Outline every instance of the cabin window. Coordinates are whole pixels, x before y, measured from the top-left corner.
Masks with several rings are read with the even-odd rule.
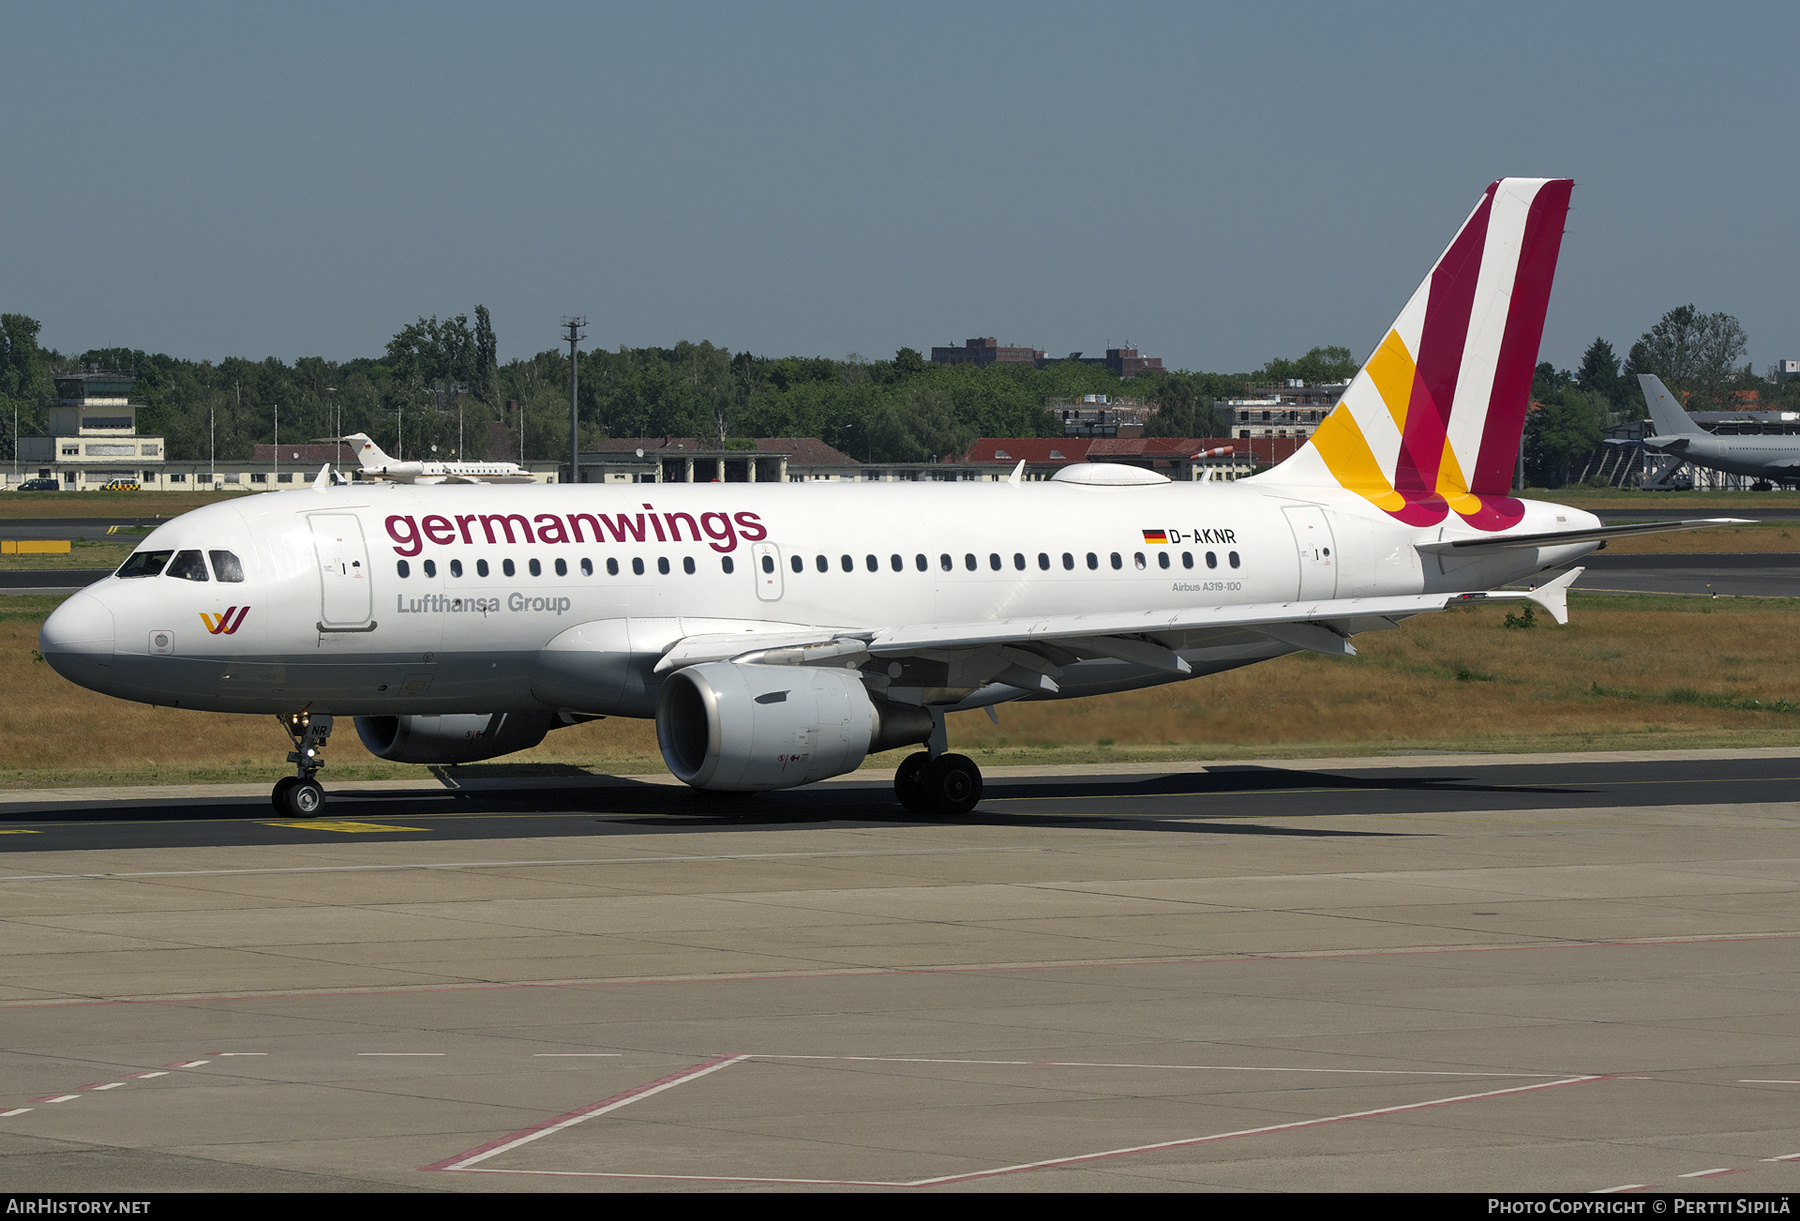
[[[666,557],[659,556],[657,560],[657,567],[660,575],[668,575],[671,571],[669,559]]]
[[[554,567],[556,575],[560,577],[567,575],[567,564],[564,558],[559,558],[554,561]]]
[[[1235,569],[1240,566],[1240,557],[1238,552],[1233,551],[1228,553],[1228,560],[1231,568]]]
[[[1208,551],[1205,556],[1206,562],[1206,566],[1210,569],[1217,569],[1218,563],[1216,552]]]
[[[829,560],[823,555],[819,555],[815,557],[815,565],[819,573],[826,573],[829,571]]]
[[[696,565],[694,559],[690,556],[683,557],[683,566],[684,572],[688,575],[694,575],[696,571]]]
[[[437,567],[434,560],[422,560],[422,567],[425,577],[435,578],[437,574]]]
[[[1075,566],[1073,554],[1064,552],[1062,556],[1063,567],[1067,570],[1073,570]]]
[[[1172,566],[1167,552],[1158,552],[1158,559],[1159,567],[1166,570]]]
[[[972,571],[976,570],[977,566],[977,561],[974,553],[965,553],[965,566],[967,570]]]
[[[476,566],[477,575],[484,578],[489,576],[490,571],[488,562],[484,559],[479,559]]]
[[[1113,569],[1118,570],[1122,568],[1122,559],[1119,553],[1110,553],[1110,562]]]
[[[1024,571],[1026,567],[1026,557],[1021,553],[1015,553],[1013,558],[1015,570]]]
[[[722,557],[721,562],[722,571],[728,575],[734,573],[734,562],[732,557],[728,555]]]
[[[542,569],[540,561],[534,558],[528,561],[528,570],[531,576],[537,577],[542,575]]]
[[[951,556],[947,553],[940,554],[940,568],[944,571],[948,572],[953,570],[953,561]]]
[[[407,560],[403,559],[397,561],[396,567],[397,575],[402,578],[408,578],[410,575],[410,566]]]
[[[897,573],[904,571],[904,562],[902,556],[898,554],[892,554],[890,560],[890,564],[893,571]]]
[[[1182,551],[1182,558],[1183,567],[1191,570],[1194,566],[1193,555],[1191,551]]]
[[[770,556],[766,555],[762,557],[762,568],[765,573],[773,573],[775,569],[774,559]]]
[[[502,569],[505,576],[510,578],[516,575],[516,567],[514,561],[509,558],[503,560]]]
[[[1051,563],[1048,553],[1039,553],[1037,558],[1039,568],[1046,571],[1050,569]]]
[[[632,560],[632,570],[634,575],[641,576],[645,574],[645,567],[642,557],[634,557]]]
[[[868,572],[873,573],[878,572],[880,567],[878,558],[875,555],[871,554],[865,557],[865,565]]]
[[[1097,570],[1099,566],[1099,560],[1097,554],[1091,552],[1086,555],[1087,566],[1091,570]]]
[[[615,576],[619,575],[620,569],[616,558],[608,558],[606,561],[606,571],[609,576]]]
[[[1134,565],[1137,570],[1141,571],[1146,569],[1147,563],[1145,555],[1141,552],[1136,552],[1134,555]]]
[[[927,571],[928,567],[927,557],[923,554],[916,554],[916,567],[918,571],[923,572]]]
[[[171,550],[161,551],[139,551],[130,556],[116,573],[121,578],[149,577],[159,575],[173,554]]]
[[[459,559],[453,559],[450,563],[450,573],[452,577],[459,578],[463,577],[463,567]]]
[[[593,576],[593,565],[591,559],[585,557],[580,560],[580,570],[583,576]]]
[[[243,569],[238,557],[234,553],[227,550],[215,550],[209,552],[216,580],[225,583],[242,583],[245,579]],[[431,567],[428,560],[427,571]]]
[[[1001,556],[997,553],[990,553],[989,561],[991,570],[998,571],[1002,568]]]

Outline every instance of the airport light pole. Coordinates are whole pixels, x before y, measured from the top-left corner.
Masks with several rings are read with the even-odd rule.
[[[566,331],[564,338],[570,347],[570,422],[571,426],[570,445],[570,482],[579,483],[578,391],[578,342],[586,335],[581,329],[588,322],[584,316],[563,316],[562,324]]]

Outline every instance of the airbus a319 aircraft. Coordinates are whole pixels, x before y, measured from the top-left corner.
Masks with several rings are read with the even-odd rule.
[[[703,790],[746,791],[788,788],[857,769],[868,753],[919,744],[895,772],[896,797],[913,812],[966,813],[982,795],[977,765],[948,749],[945,713],[1014,701],[1079,697],[1189,679],[1304,650],[1351,655],[1350,637],[1474,599],[1530,598],[1563,623],[1572,572],[1526,593],[1497,588],[1578,558],[1616,535],[1710,523],[1605,527],[1590,513],[1508,495],[1572,182],[1504,179],[1491,186],[1307,446],[1275,469],[1237,483],[1177,483],[1136,467],[1078,464],[1043,482],[969,483],[570,485],[517,488],[328,484],[208,506],[159,527],[115,574],[66,600],[43,625],[40,652],[67,679],[113,696],[165,706],[279,716],[293,738],[296,772],[275,787],[276,809],[303,818],[322,809],[321,752],[336,717],[353,716],[362,741],[382,759],[449,764],[531,748],[557,727],[599,716],[654,717],[663,757],[676,777]]]
[[[369,477],[393,482],[414,484],[471,483],[533,483],[533,476],[517,464],[508,462],[426,461],[403,461],[390,457],[366,434],[354,433],[340,439],[354,444],[362,472]]]

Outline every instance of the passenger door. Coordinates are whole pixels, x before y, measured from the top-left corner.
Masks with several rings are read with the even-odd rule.
[[[327,631],[372,631],[372,593],[366,545],[358,518],[350,514],[313,514],[309,519],[320,569],[322,586],[320,628]]]

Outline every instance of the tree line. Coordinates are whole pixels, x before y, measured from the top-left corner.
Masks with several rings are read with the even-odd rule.
[[[684,340],[672,346],[586,350],[579,354],[579,441],[588,448],[603,438],[697,437],[723,448],[748,448],[755,437],[814,436],[865,462],[918,462],[955,455],[981,436],[1057,436],[1064,426],[1046,404],[1094,394],[1142,399],[1154,409],[1145,431],[1158,436],[1219,436],[1224,430],[1212,402],[1244,395],[1251,385],[1300,376],[1310,381],[1345,380],[1357,369],[1346,348],[1316,348],[1298,359],[1278,359],[1247,375],[1149,370],[1125,383],[1101,366],[1072,363],[934,366],[913,348],[900,348],[891,359],[762,356]],[[96,368],[131,374],[141,433],[165,435],[170,459],[242,460],[277,435],[295,442],[363,431],[396,456],[486,457],[494,425],[514,458],[554,461],[569,452],[568,354],[552,349],[501,364],[490,311],[477,305],[473,316],[422,317],[397,331],[381,356],[337,362],[322,358],[198,361],[118,346],[67,354],[38,346],[39,323],[23,314],[0,314],[0,406],[9,458],[15,407],[20,436],[43,432],[57,376]]]
[[[1045,404],[1095,394],[1142,399],[1154,409],[1145,430],[1151,436],[1219,437],[1224,431],[1213,401],[1247,395],[1256,386],[1298,379],[1313,384],[1348,380],[1359,368],[1346,347],[1315,347],[1299,358],[1278,358],[1247,374],[1149,370],[1124,383],[1100,365],[933,365],[909,347],[886,359],[761,356],[684,340],[670,347],[591,349],[580,353],[579,416],[582,446],[607,438],[697,437],[723,448],[750,447],[752,437],[813,436],[865,462],[920,462],[959,453],[979,436],[1057,436],[1064,429]],[[38,346],[39,323],[23,314],[0,314],[0,458],[10,458],[14,410],[20,436],[42,433],[58,375],[96,368],[131,374],[141,432],[166,436],[170,458],[242,460],[279,433],[293,442],[363,431],[396,456],[485,457],[494,425],[513,457],[554,461],[569,452],[568,354],[552,349],[501,364],[490,311],[478,304],[472,315],[422,317],[396,331],[379,358],[197,361],[127,348],[98,348],[69,355]],[[1655,372],[1694,409],[1729,407],[1742,389],[1758,389],[1765,406],[1800,406],[1800,385],[1774,387],[1740,363],[1747,342],[1737,319],[1688,306],[1670,311],[1620,358],[1604,339],[1595,339],[1575,371],[1538,366],[1526,436],[1527,478],[1541,486],[1560,486],[1571,463],[1594,448],[1608,423],[1645,414],[1634,373]]]

